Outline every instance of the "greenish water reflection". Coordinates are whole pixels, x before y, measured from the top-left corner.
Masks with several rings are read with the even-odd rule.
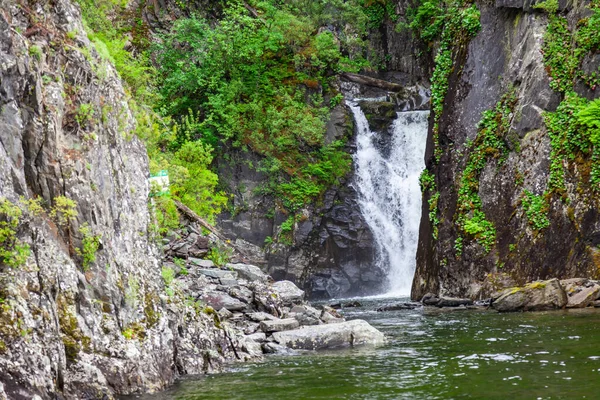
[[[386,333],[390,342],[384,347],[345,350],[325,353],[311,353],[289,357],[271,357],[262,363],[237,366],[231,372],[181,382],[173,389],[152,399],[563,399],[600,399],[600,312],[592,309],[535,313],[502,314],[471,311],[433,312],[417,310],[377,313],[371,310],[391,300],[372,300],[362,308],[345,310],[347,318],[364,318]]]

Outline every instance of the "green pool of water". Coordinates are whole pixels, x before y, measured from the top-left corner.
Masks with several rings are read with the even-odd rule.
[[[364,300],[361,309],[345,309],[346,318],[364,318],[384,332],[389,339],[388,345],[376,348],[365,348],[267,358],[265,362],[236,366],[226,373],[181,381],[173,389],[151,398],[158,399],[415,399],[600,399],[600,310],[591,309],[532,313],[498,314],[493,312],[465,311],[442,312],[417,310],[376,313],[374,309],[392,300]]]

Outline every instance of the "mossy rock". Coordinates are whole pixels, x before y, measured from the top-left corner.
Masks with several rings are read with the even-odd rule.
[[[387,131],[397,117],[396,107],[393,103],[384,101],[380,102],[376,102],[363,100],[358,103],[368,121],[371,131],[382,132]]]

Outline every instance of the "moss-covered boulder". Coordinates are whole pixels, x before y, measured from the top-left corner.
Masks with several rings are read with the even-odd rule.
[[[567,296],[558,279],[555,278],[550,280],[533,282],[521,287],[510,288],[504,291],[501,296],[492,303],[492,307],[496,310],[502,312],[527,311],[537,311],[559,309],[565,307],[567,303]]]

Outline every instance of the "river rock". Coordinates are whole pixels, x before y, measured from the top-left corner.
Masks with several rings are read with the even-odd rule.
[[[404,302],[406,303],[401,303],[390,305],[385,306],[377,308],[377,312],[395,311],[402,310],[411,310],[422,306],[418,303],[408,303]]]
[[[274,333],[273,337],[276,342],[280,344],[293,349],[314,350],[318,350],[361,345],[379,345],[385,343],[385,337],[382,333],[363,320],[353,320],[333,325],[322,325],[305,327],[298,329]]]
[[[290,311],[289,316],[292,317],[298,321],[300,325],[317,325],[321,323],[320,316],[321,313],[316,309],[312,307],[305,305],[295,305]]]
[[[262,272],[260,268],[256,266],[248,264],[226,264],[226,267],[231,270],[237,272],[239,278],[248,280],[249,281],[259,281],[265,283],[269,280],[269,276]]]
[[[278,296],[284,305],[290,305],[297,302],[302,302],[304,295],[304,291],[298,288],[293,282],[284,280],[283,281],[279,281],[272,284],[271,288]]]
[[[456,298],[445,297],[441,297],[435,306],[440,307],[455,307],[472,305],[473,303],[474,302],[470,299]]]
[[[262,331],[266,333],[283,331],[295,329],[300,326],[299,322],[293,318],[289,318],[285,319],[265,320],[260,323],[260,327]]]
[[[260,322],[267,320],[274,320],[278,318],[270,314],[263,312],[253,312],[246,315],[253,321]]]
[[[203,302],[212,307],[218,311],[224,308],[230,311],[240,311],[246,309],[247,305],[239,300],[234,298],[229,295],[225,293],[216,291],[212,291],[204,294],[201,298]]]
[[[235,279],[237,275],[237,273],[235,272],[217,269],[202,269],[198,270],[199,273],[208,277],[218,279]]]
[[[559,281],[564,289],[568,297],[567,308],[583,308],[588,306],[597,299],[600,292],[600,285],[597,284],[585,278],[574,278]]]
[[[422,297],[421,302],[424,305],[431,306],[438,305],[436,304],[440,301],[439,297],[434,294],[431,293],[427,293]]]
[[[214,262],[210,260],[207,260],[191,257],[189,258],[188,259],[188,263],[189,262],[196,266],[203,268],[214,268],[215,266]]]
[[[557,309],[565,307],[567,303],[567,296],[557,278],[545,281],[538,281],[530,283],[523,287],[518,287],[505,290],[503,294],[496,300],[492,303],[492,307],[498,311],[502,312],[519,311],[536,311]]]

